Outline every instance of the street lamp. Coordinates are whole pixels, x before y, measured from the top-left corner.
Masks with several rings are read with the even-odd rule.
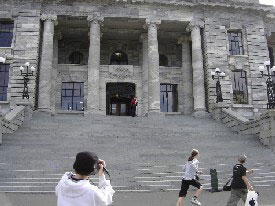
[[[23,92],[22,99],[26,98],[29,99],[28,84],[29,80],[29,76],[33,76],[34,75],[33,72],[35,71],[35,67],[31,66],[30,71],[29,70],[30,63],[28,62],[27,61],[24,65],[26,68],[26,72],[24,72],[25,68],[22,66],[20,66],[21,75],[24,77],[24,87]]]
[[[267,109],[274,109],[275,107],[275,84],[272,78],[273,77],[275,76],[275,67],[274,65],[271,69],[270,62],[271,61],[266,61],[265,60],[264,65],[259,66],[259,70],[261,73],[262,77],[265,76],[267,77],[266,83],[267,85],[267,99],[268,97]],[[267,70],[267,74],[264,74],[264,70],[266,69]]]
[[[212,70],[211,75],[213,80],[217,79],[216,86],[216,92],[217,96],[216,103],[221,102],[223,102],[222,93],[221,89],[220,78],[224,79],[223,78],[225,77],[225,73],[220,71],[220,69],[218,68],[216,68],[214,73]]]

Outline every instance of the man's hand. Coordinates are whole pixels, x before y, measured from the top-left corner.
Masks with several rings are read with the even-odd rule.
[[[103,166],[104,167],[106,167],[106,164],[104,160],[99,159],[98,161],[99,169],[98,174],[99,172],[99,176],[103,176],[104,174]]]
[[[248,174],[252,174],[253,173],[253,169],[250,169],[249,171],[248,169],[246,173]]]

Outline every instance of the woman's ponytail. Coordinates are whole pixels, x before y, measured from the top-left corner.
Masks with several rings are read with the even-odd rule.
[[[193,149],[191,153],[191,155],[188,159],[188,161],[192,161],[193,160],[195,156],[199,154],[199,151],[197,149]]]

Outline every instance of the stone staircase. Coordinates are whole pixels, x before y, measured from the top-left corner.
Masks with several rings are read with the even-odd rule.
[[[112,184],[116,191],[132,191],[137,192],[178,190],[181,182],[182,173],[182,166],[185,162],[192,148],[198,148],[200,152],[200,168],[205,173],[201,177],[201,181],[206,188],[210,188],[210,177],[209,172],[210,168],[217,168],[220,188],[231,175],[232,166],[236,161],[238,155],[245,152],[249,158],[247,162],[247,167],[256,169],[252,178],[252,184],[257,187],[275,187],[275,175],[274,154],[268,149],[262,146],[256,136],[246,135],[239,135],[231,131],[224,125],[216,122],[211,119],[195,119],[190,116],[169,116],[157,118],[137,117],[115,117],[111,116],[95,117],[84,117],[80,115],[64,115],[50,116],[44,113],[35,112],[31,121],[25,123],[13,134],[4,134],[2,146],[0,148],[0,192],[53,192],[58,181],[65,171],[72,171],[72,166],[77,152],[87,150],[96,152],[100,158],[106,160],[111,176]],[[93,183],[97,183],[97,178],[92,178]]]

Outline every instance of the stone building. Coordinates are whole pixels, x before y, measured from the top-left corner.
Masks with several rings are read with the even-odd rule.
[[[275,7],[260,5],[258,0],[92,0],[46,0],[16,0],[12,1],[0,0],[0,56],[2,60],[0,64],[0,106],[4,112],[18,105],[30,104],[36,109],[54,114],[65,112],[111,115],[129,115],[131,97],[136,96],[138,100],[137,112],[139,116],[166,113],[204,115],[212,111],[216,104],[216,80],[211,79],[211,73],[218,67],[226,76],[220,80],[224,105],[251,119],[266,109],[267,100],[265,80],[257,68],[269,59],[274,65],[275,41]],[[32,66],[36,69],[29,78],[28,87],[29,98],[22,98],[25,83],[20,71],[26,72],[26,61],[29,71]]]

